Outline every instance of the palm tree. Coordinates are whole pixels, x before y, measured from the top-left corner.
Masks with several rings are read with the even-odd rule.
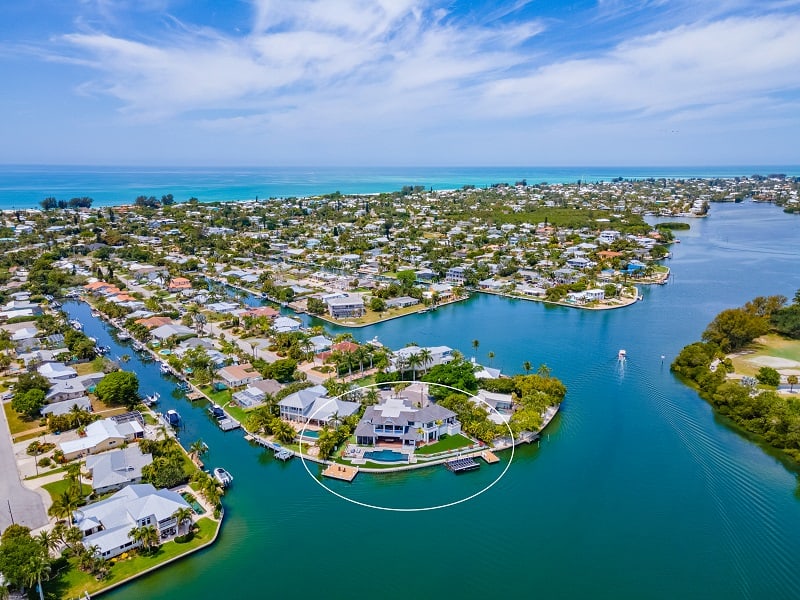
[[[189,449],[190,453],[195,453],[199,457],[205,454],[208,450],[208,446],[204,443],[202,439],[198,439],[190,445]]]
[[[38,542],[42,545],[47,555],[49,556],[51,552],[57,549],[61,542],[57,534],[51,531],[42,530],[36,538]]]
[[[549,378],[551,372],[549,368],[546,364],[542,363],[539,367],[537,371],[537,374],[541,377],[545,378]]]
[[[48,576],[51,568],[49,560],[43,551],[41,554],[37,553],[29,557],[25,570],[26,579],[29,587],[33,587],[35,583],[38,588],[39,596],[40,600],[44,600],[43,589],[41,583],[42,578]]]
[[[422,364],[422,359],[419,352],[417,352],[408,356],[406,360],[408,366],[412,372],[412,377],[415,382],[416,371],[418,367]]]
[[[492,351],[490,351],[487,356],[488,356],[491,368],[493,360],[495,357],[495,353]]]
[[[532,365],[529,360],[528,362],[527,359],[523,364],[523,369],[525,370],[526,374],[529,374],[531,369],[532,369]]]
[[[794,392],[793,391],[793,386],[798,384],[798,376],[793,374],[787,376],[787,382],[790,386],[790,393]]]
[[[433,356],[431,350],[428,347],[422,348],[418,354],[420,359],[420,363],[422,367],[426,370],[427,366],[433,362]]]
[[[172,515],[177,521],[177,526],[178,534],[180,534],[180,529],[183,524],[188,522],[191,527],[192,522],[192,518],[193,512],[191,508],[183,507],[176,510]]]
[[[74,488],[70,488],[55,497],[51,506],[48,510],[48,514],[58,519],[69,519],[70,526],[72,523],[72,513],[78,506],[80,500],[75,492]]]
[[[475,353],[476,354],[479,347],[480,343],[478,339],[474,339],[473,341],[472,339],[472,346]]]
[[[363,403],[368,406],[374,405],[378,403],[380,396],[378,389],[374,387],[369,388],[369,389],[364,397]]]

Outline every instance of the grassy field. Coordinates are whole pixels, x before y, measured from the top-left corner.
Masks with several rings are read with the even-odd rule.
[[[736,373],[744,375],[754,376],[762,365],[757,362],[759,358],[769,357],[800,362],[800,340],[789,340],[776,335],[768,335],[757,339],[749,351],[732,355],[731,357]],[[777,367],[779,371],[783,367]]]
[[[59,495],[67,491],[73,484],[72,482],[66,479],[63,479],[58,481],[46,484],[42,486],[50,495],[53,500]],[[85,483],[81,483],[82,491],[82,496],[86,496],[92,493],[92,487]]]
[[[13,435],[40,428],[40,419],[38,418],[30,420],[25,419],[12,409],[10,401],[2,404],[9,426],[11,434]]]
[[[473,442],[461,434],[457,434],[428,445],[424,446],[416,450],[416,454],[426,455],[453,450],[460,448],[471,446]]]
[[[125,580],[142,572],[207,544],[212,539],[219,524],[208,518],[203,518],[198,520],[196,524],[199,528],[191,541],[181,544],[171,541],[164,543],[155,554],[142,556],[135,553],[129,558],[116,562],[111,568],[109,577],[102,581],[97,581],[95,577],[78,569],[74,560],[70,560],[68,569],[49,582],[45,583],[45,593],[48,598],[79,598],[85,591],[92,595],[100,590]]]

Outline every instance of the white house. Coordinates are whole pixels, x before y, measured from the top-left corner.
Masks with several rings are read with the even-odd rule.
[[[324,386],[319,385],[304,389],[289,395],[278,403],[281,418],[291,421],[321,426],[331,421],[333,415],[343,418],[351,415],[357,412],[360,406],[358,402],[345,401],[338,398],[334,399],[327,397],[327,391]]]
[[[96,493],[101,494],[116,490],[131,484],[140,483],[142,478],[142,468],[152,463],[152,455],[142,453],[137,443],[127,447],[87,457],[85,464],[92,476],[92,488]]]
[[[390,358],[390,363],[392,370],[408,370],[408,358],[414,355],[418,355],[426,348],[430,354],[430,360],[425,364],[420,364],[416,366],[414,370],[418,372],[423,371],[440,364],[447,364],[453,360],[453,349],[446,346],[436,346],[424,348],[417,346],[408,346],[395,351]]]
[[[134,484],[123,488],[107,499],[87,506],[74,512],[75,526],[79,528],[84,536],[83,543],[86,548],[96,547],[98,556],[108,559],[119,555],[126,551],[140,546],[141,542],[134,542],[129,534],[135,527],[154,526],[158,531],[162,540],[174,536],[178,530],[178,524],[174,514],[179,509],[191,509],[190,505],[177,493],[164,489],[158,490],[150,484]]]
[[[126,442],[142,438],[144,434],[143,422],[135,418],[126,419],[127,416],[134,413],[96,421],[86,426],[85,431],[86,435],[75,440],[62,442],[59,445],[64,454],[65,459],[71,460],[80,456],[84,456],[120,447]]]

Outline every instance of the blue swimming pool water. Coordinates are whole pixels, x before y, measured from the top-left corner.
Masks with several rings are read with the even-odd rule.
[[[389,462],[407,461],[406,455],[390,450],[384,450],[365,452],[363,456],[369,460],[375,460]]]
[[[315,438],[313,439],[319,438],[319,434],[318,431],[314,430],[305,430],[302,434],[303,437],[310,438]]]

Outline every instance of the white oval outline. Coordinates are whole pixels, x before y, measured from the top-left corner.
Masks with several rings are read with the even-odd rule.
[[[307,430],[308,419],[299,434],[299,456],[306,471],[314,482],[333,495],[348,502],[367,508],[392,512],[422,512],[442,509],[454,506],[468,501],[486,492],[501,480],[513,462],[515,451],[515,438],[508,422],[504,423],[509,432],[512,441],[511,450],[511,455],[505,467],[498,477],[485,487],[470,496],[446,504],[424,507],[399,508],[376,505],[363,502],[350,498],[331,489],[315,477],[310,470],[303,455],[303,434]],[[484,400],[473,394],[445,384],[426,382],[418,382],[447,388],[475,399],[489,407],[490,411],[498,411]],[[406,384],[411,382],[403,381],[393,381],[371,384],[357,387],[356,390],[398,383]],[[355,390],[347,390],[349,391],[330,399],[315,410],[308,418],[310,419],[329,403],[350,393]]]

